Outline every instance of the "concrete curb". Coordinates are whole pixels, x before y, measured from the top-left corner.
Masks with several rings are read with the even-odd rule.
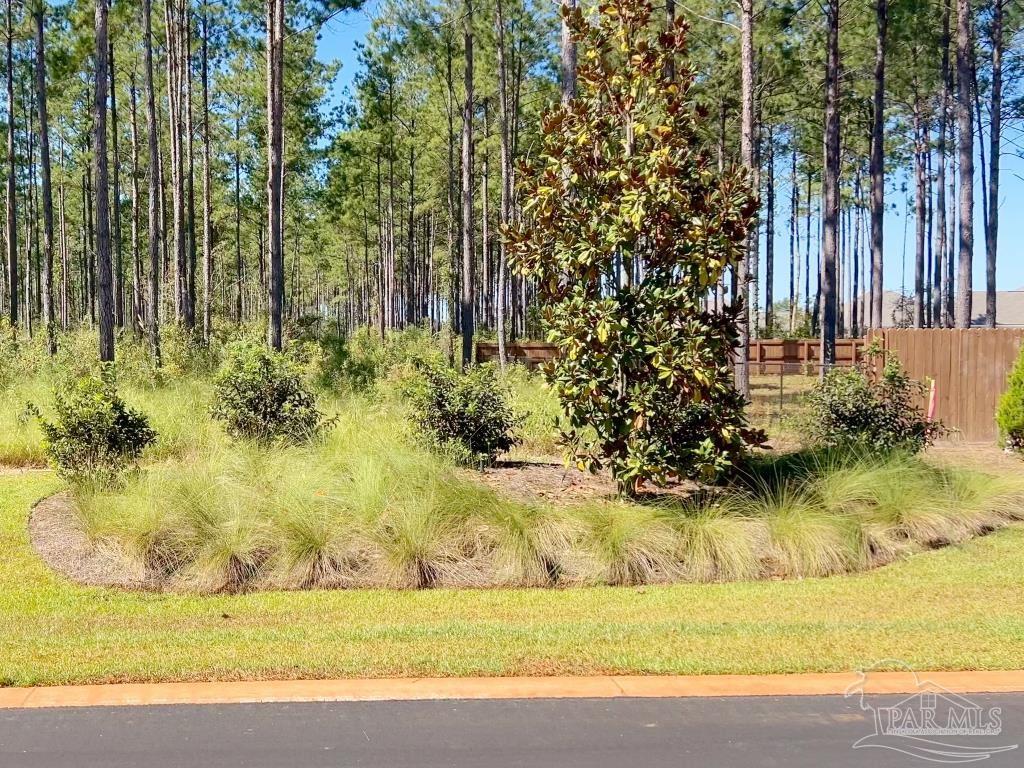
[[[0,709],[155,705],[442,700],[469,699],[643,698],[842,695],[862,678],[856,673],[789,674],[785,675],[629,676],[494,678],[431,678],[191,682],[65,686],[24,688],[0,688]],[[866,694],[897,694],[917,692],[918,682],[926,680],[956,693],[991,693],[1024,692],[1024,671],[932,672],[872,672],[863,684]]]

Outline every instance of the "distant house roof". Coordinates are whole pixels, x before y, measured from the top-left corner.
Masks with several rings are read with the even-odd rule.
[[[998,327],[1024,327],[1024,288],[1016,290],[998,291],[996,295],[996,318]],[[893,327],[900,324],[896,319],[901,303],[900,293],[893,291],[885,291],[883,295],[883,327]],[[972,326],[982,326],[986,324],[986,291],[973,291],[972,296]],[[904,311],[913,312],[913,306],[909,303]]]

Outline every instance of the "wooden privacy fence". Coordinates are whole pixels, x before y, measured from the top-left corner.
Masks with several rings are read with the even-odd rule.
[[[748,353],[748,358],[755,373],[764,374],[793,373],[817,373],[820,363],[820,341],[816,339],[764,339],[751,341]],[[535,368],[557,357],[557,346],[546,342],[522,342],[506,344],[507,359]],[[841,366],[851,366],[862,360],[865,339],[836,339],[836,365]],[[498,361],[498,351],[496,342],[478,342],[476,346],[476,358],[478,362]]]
[[[895,355],[911,377],[919,381],[934,380],[936,388],[936,417],[948,427],[955,429],[959,438],[969,442],[992,442],[999,436],[995,416],[999,400],[1006,388],[1009,373],[1020,351],[1024,333],[1024,329],[1009,328],[1005,329],[887,329],[870,334],[880,337],[886,354]]]
[[[762,339],[751,340],[748,352],[748,359],[751,364],[753,373],[763,374],[782,373],[817,373],[821,362],[820,339]],[[855,338],[841,338],[835,340],[836,350],[836,366],[849,367],[857,364],[863,357],[863,351],[866,344],[865,339]]]
[[[953,437],[970,442],[993,442],[998,436],[995,414],[999,400],[1006,388],[1008,376],[1024,342],[1024,328],[994,329],[887,329],[869,332],[868,338],[878,338],[886,355],[895,355],[912,378],[922,382],[933,379],[936,390],[936,418],[955,431]],[[751,342],[748,354],[753,374],[817,373],[820,367],[820,342],[815,339],[764,339]],[[542,342],[520,342],[506,345],[508,359],[536,368],[557,356],[557,346]],[[863,358],[866,339],[836,339],[836,365],[853,366]],[[497,343],[479,342],[476,348],[478,362],[498,360]]]

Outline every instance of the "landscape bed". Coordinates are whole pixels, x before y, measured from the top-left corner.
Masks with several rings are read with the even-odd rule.
[[[209,446],[202,458],[158,463],[115,489],[82,489],[43,501],[32,514],[33,543],[53,568],[83,583],[163,591],[210,593],[261,589],[634,586],[650,584],[826,576],[879,567],[916,551],[948,545],[995,529],[1023,516],[1024,480],[960,469],[939,469],[918,458],[904,454],[792,453],[756,460],[746,475],[726,488],[685,487],[682,491],[622,501],[593,493],[590,499],[562,503],[518,499],[482,484],[472,472],[463,474],[401,435],[401,422],[364,404],[346,409],[338,426],[314,447]]]
[[[638,587],[585,587],[574,589],[404,590],[324,590],[193,596],[78,586],[47,569],[30,546],[25,520],[32,505],[61,487],[49,472],[0,476],[0,655],[0,681],[7,685],[219,679],[578,674],[696,674],[843,671],[895,658],[921,669],[1011,669],[1024,667],[1024,528],[1018,525],[958,545],[913,555],[884,568],[842,577]]]

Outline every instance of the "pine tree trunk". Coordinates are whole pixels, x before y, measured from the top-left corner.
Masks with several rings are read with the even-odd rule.
[[[202,21],[201,65],[203,124],[203,203],[203,338],[208,345],[211,340],[213,309],[213,269],[211,177],[210,124],[209,91],[209,14],[208,3],[204,0]]]
[[[952,285],[943,280],[945,257],[947,250],[947,212],[948,208],[946,191],[948,122],[950,93],[949,82],[950,9],[949,0],[943,2],[941,45],[941,68],[940,75],[942,83],[938,111],[938,134],[936,142],[937,166],[936,189],[935,259],[937,280],[942,281],[941,289],[935,292],[939,294],[934,311],[938,324],[944,327],[952,327],[951,299],[950,294]]]
[[[809,167],[807,174],[805,228],[804,281],[804,315],[809,328],[811,328],[811,252],[812,186],[812,172]]]
[[[196,264],[197,260],[195,200],[195,168],[191,57],[192,53],[192,25],[191,0],[184,0],[181,15],[184,42],[181,61],[181,76],[184,83],[184,109],[185,133],[184,146],[185,154],[184,183],[186,226],[186,267],[184,309],[184,322],[187,329],[194,330],[196,325]]]
[[[505,48],[505,26],[503,0],[495,0],[495,15],[499,112],[500,164],[500,196],[499,223],[502,230],[510,224],[509,218],[511,201],[511,158],[509,142],[509,126],[507,80]],[[496,278],[496,328],[499,362],[502,371],[506,370],[507,362],[505,319],[507,256],[507,248],[503,234],[499,243],[499,253]]]
[[[861,171],[858,165],[854,185],[854,195],[855,215],[853,231],[851,303],[851,334],[855,339],[861,335],[861,325],[864,319],[859,310],[859,295],[863,288],[860,282],[861,252],[860,254],[861,244],[860,238],[863,209],[860,204],[861,198]]]
[[[755,179],[754,158],[754,106],[753,79],[754,75],[753,48],[753,0],[740,0],[741,20],[741,162],[748,172],[752,185]],[[757,247],[757,227],[752,221],[743,257],[736,266],[736,291],[735,301],[739,306],[738,320],[740,336],[735,369],[736,389],[745,396],[749,396],[749,374],[748,351],[750,339],[748,285],[748,268],[751,249]]]
[[[924,285],[925,275],[926,191],[925,168],[925,142],[921,116],[921,108],[920,98],[916,94],[913,109],[913,122],[914,144],[913,158],[915,185],[915,257],[914,280],[914,327],[919,328],[925,327],[925,304]]]
[[[240,99],[236,105],[235,125],[234,180],[235,246],[236,278],[235,313],[237,322],[241,324],[243,317],[243,291],[244,267],[241,244],[241,201],[240,118],[241,103]]]
[[[839,32],[840,21],[838,0],[829,0],[827,11],[825,111],[825,140],[823,190],[823,241],[821,287],[821,352],[822,374],[835,363],[835,344],[837,311],[836,302],[836,271],[839,252],[838,230],[839,220],[840,127],[839,122],[839,77],[840,73]]]
[[[269,313],[268,343],[272,349],[280,351],[282,347],[282,318],[284,294],[283,208],[284,204],[283,171],[283,68],[284,32],[284,0],[267,0],[267,36],[266,40],[267,72],[268,166],[267,194],[268,202],[268,233],[269,273],[268,301]]]
[[[566,103],[576,96],[577,86],[576,81],[577,47],[576,43],[573,39],[567,21],[567,16],[576,6],[576,0],[561,0],[561,55],[560,59],[561,89],[562,104]]]
[[[874,68],[874,87],[871,142],[869,169],[871,194],[871,295],[869,324],[873,328],[881,328],[884,322],[883,313],[883,234],[885,199],[884,137],[885,77],[885,59],[888,22],[888,0],[875,0],[877,35]]]
[[[108,40],[108,19],[107,0],[95,0],[95,43],[94,159],[96,214],[97,299],[99,320],[99,355],[101,361],[114,361],[114,308],[111,255],[108,163],[107,154],[107,118]]]
[[[151,0],[142,0],[144,35],[145,78],[148,144],[148,227],[149,281],[147,322],[151,351],[158,367],[161,360],[159,325],[160,315],[160,284],[162,215],[161,202],[160,155],[158,146],[152,47]]]
[[[789,330],[791,334],[795,331],[797,308],[799,303],[800,285],[799,236],[798,227],[799,199],[799,182],[797,174],[797,152],[794,145],[792,154],[790,184],[791,182],[791,214],[789,232],[790,267],[789,272],[790,281],[789,290]]]
[[[70,257],[67,233],[66,212],[66,202],[64,182],[65,174],[65,152],[63,140],[61,140],[61,171],[58,189],[58,209],[60,232],[60,249],[61,271],[60,300],[60,320],[62,330],[69,330],[71,323],[71,308]]]
[[[473,39],[473,0],[465,0],[464,32],[465,62],[464,80],[465,98],[463,109],[462,155],[462,285],[461,298],[462,368],[466,367],[472,362],[474,327],[474,298],[473,252],[474,244],[473,208],[473,126],[474,104]]]
[[[43,217],[43,263],[41,292],[43,305],[43,324],[45,329],[47,349],[51,356],[56,352],[55,325],[55,317],[53,299],[53,241],[54,233],[49,128],[47,101],[45,45],[45,28],[44,7],[41,3],[35,7],[34,14],[36,42],[35,70],[36,99],[39,118],[40,162]]]
[[[112,144],[111,150],[112,164],[112,192],[113,198],[111,208],[112,228],[114,313],[115,325],[119,328],[124,328],[124,292],[120,198],[120,165],[116,99],[116,73],[113,42],[109,46],[109,75],[111,134]]]
[[[140,166],[139,157],[139,139],[137,99],[137,90],[134,70],[130,72],[129,89],[131,124],[131,224],[132,290],[132,309],[131,326],[135,334],[140,337],[144,331],[144,293],[143,284],[144,276],[140,246],[140,200],[139,177]]]
[[[414,279],[416,274],[416,149],[415,144],[410,136],[409,149],[409,219],[407,224],[409,229],[406,235],[406,323],[413,324],[418,323],[419,319],[416,315],[416,283]],[[411,132],[415,134],[416,130],[416,119],[413,118]]]
[[[956,314],[956,325],[960,328],[969,328],[972,320],[972,261],[974,241],[973,226],[974,200],[973,196],[974,162],[973,126],[971,96],[971,61],[973,57],[973,48],[971,34],[971,0],[957,0],[957,51],[956,56],[957,86],[957,115],[959,147],[959,235]]]
[[[991,72],[990,141],[988,191],[988,207],[985,231],[986,241],[986,319],[989,327],[997,327],[996,275],[998,243],[1000,166],[1002,109],[1003,53],[1003,0],[993,0],[993,7],[990,33],[991,37]]]
[[[480,184],[481,206],[481,287],[478,292],[480,325],[485,329],[492,329],[490,311],[491,307],[490,294],[491,287],[489,210],[488,201],[489,175],[490,171],[488,142],[489,134],[489,105],[486,97],[483,102],[483,135],[482,140],[483,152]]]
[[[773,131],[770,125],[768,129],[767,145],[768,159],[767,157],[768,177],[766,187],[766,229],[764,281],[765,289],[765,313],[764,320],[766,332],[770,337],[775,335],[774,300],[774,266],[775,184],[774,139]]]
[[[174,306],[175,320],[179,323],[185,323],[187,299],[187,251],[185,230],[182,119],[183,82],[182,83],[180,40],[181,34],[178,4],[181,0],[165,0],[166,60],[168,97],[168,117],[170,148],[171,191],[174,261]]]
[[[457,331],[458,323],[455,295],[455,286],[457,278],[458,268],[456,253],[456,236],[457,224],[455,194],[455,97],[453,73],[453,51],[451,36],[447,34],[445,40],[447,101],[446,112],[448,132],[447,139],[447,189],[448,251],[450,274],[450,286],[446,296],[448,307],[448,318],[452,335]],[[453,363],[452,345],[449,341],[449,363]]]
[[[33,284],[33,257],[35,246],[35,224],[36,220],[35,183],[26,184],[25,243],[25,265],[23,282],[24,296],[24,325],[27,336],[32,339],[34,335],[34,315],[36,311],[36,295]],[[35,108],[34,99],[29,94],[23,81],[22,86],[22,111],[25,116],[24,135],[26,136],[27,172],[28,179],[35,180],[35,143],[34,116]]]
[[[9,320],[12,327],[17,327],[19,316],[19,302],[18,293],[20,289],[18,278],[19,270],[17,248],[17,222],[15,172],[16,153],[15,146],[15,108],[13,74],[13,21],[12,0],[7,0],[6,7],[6,74],[7,96],[7,185],[6,216],[9,301]]]

